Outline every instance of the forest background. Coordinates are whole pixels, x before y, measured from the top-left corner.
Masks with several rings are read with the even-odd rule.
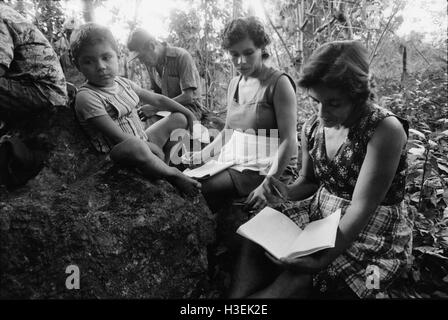
[[[128,32],[142,26],[161,40],[188,50],[196,61],[202,80],[204,105],[210,111],[203,121],[208,127],[225,119],[226,93],[228,82],[236,73],[225,51],[221,49],[221,30],[226,22],[237,16],[255,15],[262,19],[270,34],[272,42],[268,49],[270,54],[269,63],[297,78],[304,63],[316,47],[328,41],[348,39],[361,40],[370,52],[370,66],[379,104],[408,119],[411,125],[408,147],[408,171],[406,203],[415,218],[413,252],[414,262],[412,267],[385,296],[393,298],[448,298],[448,152],[447,3],[443,0],[362,0],[358,1],[342,0],[175,0],[168,1],[129,0],[5,0],[9,4],[31,21],[45,34],[60,56],[67,80],[78,86],[85,80],[71,63],[68,52],[68,39],[70,31],[86,21],[94,21],[109,26],[118,39],[121,52],[120,73],[149,89],[150,84],[146,70],[138,61],[128,62],[129,53],[125,45]],[[307,118],[315,112],[305,93],[298,90],[298,131]]]

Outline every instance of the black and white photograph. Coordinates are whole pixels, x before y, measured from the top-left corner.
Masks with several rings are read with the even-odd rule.
[[[283,302],[291,310],[307,303],[338,301],[382,303],[448,300],[448,151],[447,0],[0,0],[0,301],[145,301],[166,311],[166,319],[214,319],[248,315],[261,319],[274,319]]]

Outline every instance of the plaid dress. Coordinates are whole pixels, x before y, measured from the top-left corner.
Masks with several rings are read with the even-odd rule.
[[[385,289],[411,263],[412,235],[413,219],[409,216],[403,201],[406,163],[406,153],[404,148],[401,159],[396,175],[384,200],[371,217],[368,223],[351,246],[331,263],[325,270],[314,276],[314,287],[322,293],[326,291],[336,293],[344,287],[349,287],[359,298],[368,298]],[[353,127],[349,129],[348,137],[332,160],[327,159],[325,149],[323,128],[317,117],[313,117],[305,125],[309,153],[313,161],[315,175],[321,186],[309,202],[303,202],[295,212],[289,216],[302,228],[308,222],[326,217],[340,207],[343,215],[350,204],[353,192],[367,149],[367,145],[380,121],[393,114],[386,110],[372,105],[368,107],[358,123]],[[407,133],[407,124],[403,122],[404,127]]]

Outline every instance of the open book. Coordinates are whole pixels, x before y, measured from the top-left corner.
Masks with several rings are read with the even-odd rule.
[[[285,258],[295,258],[308,255],[323,249],[334,247],[337,229],[340,220],[341,210],[339,209],[324,219],[314,221],[310,223],[302,230],[289,218],[285,215],[278,211],[269,207],[266,207],[250,220],[238,228],[237,233],[258,244],[266,250],[273,256],[278,259]]]
[[[183,171],[184,174],[190,177],[196,178],[200,179],[209,177],[215,175],[220,172],[234,165],[234,163],[232,162],[219,162],[215,160],[211,160],[199,167],[194,169],[187,169]]]
[[[172,113],[169,111],[159,111],[155,113],[157,115],[164,118],[170,115]]]

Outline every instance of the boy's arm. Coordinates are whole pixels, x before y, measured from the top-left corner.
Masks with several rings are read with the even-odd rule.
[[[192,130],[194,121],[197,121],[193,113],[185,107],[171,99],[165,96],[151,92],[147,90],[136,87],[132,87],[137,94],[142,102],[149,104],[155,107],[159,110],[164,110],[172,112],[178,112],[184,114],[188,121],[190,131]]]
[[[137,88],[133,88],[143,103],[146,103],[154,106],[160,110],[164,110],[172,112],[178,112],[182,113],[187,116],[191,114],[193,116],[192,112],[177,102],[167,97],[160,94],[154,93],[141,88]]]
[[[114,145],[119,143],[130,138],[134,137],[133,135],[123,132],[118,126],[110,117],[109,115],[98,116],[87,120],[88,124],[95,128],[110,139]]]

